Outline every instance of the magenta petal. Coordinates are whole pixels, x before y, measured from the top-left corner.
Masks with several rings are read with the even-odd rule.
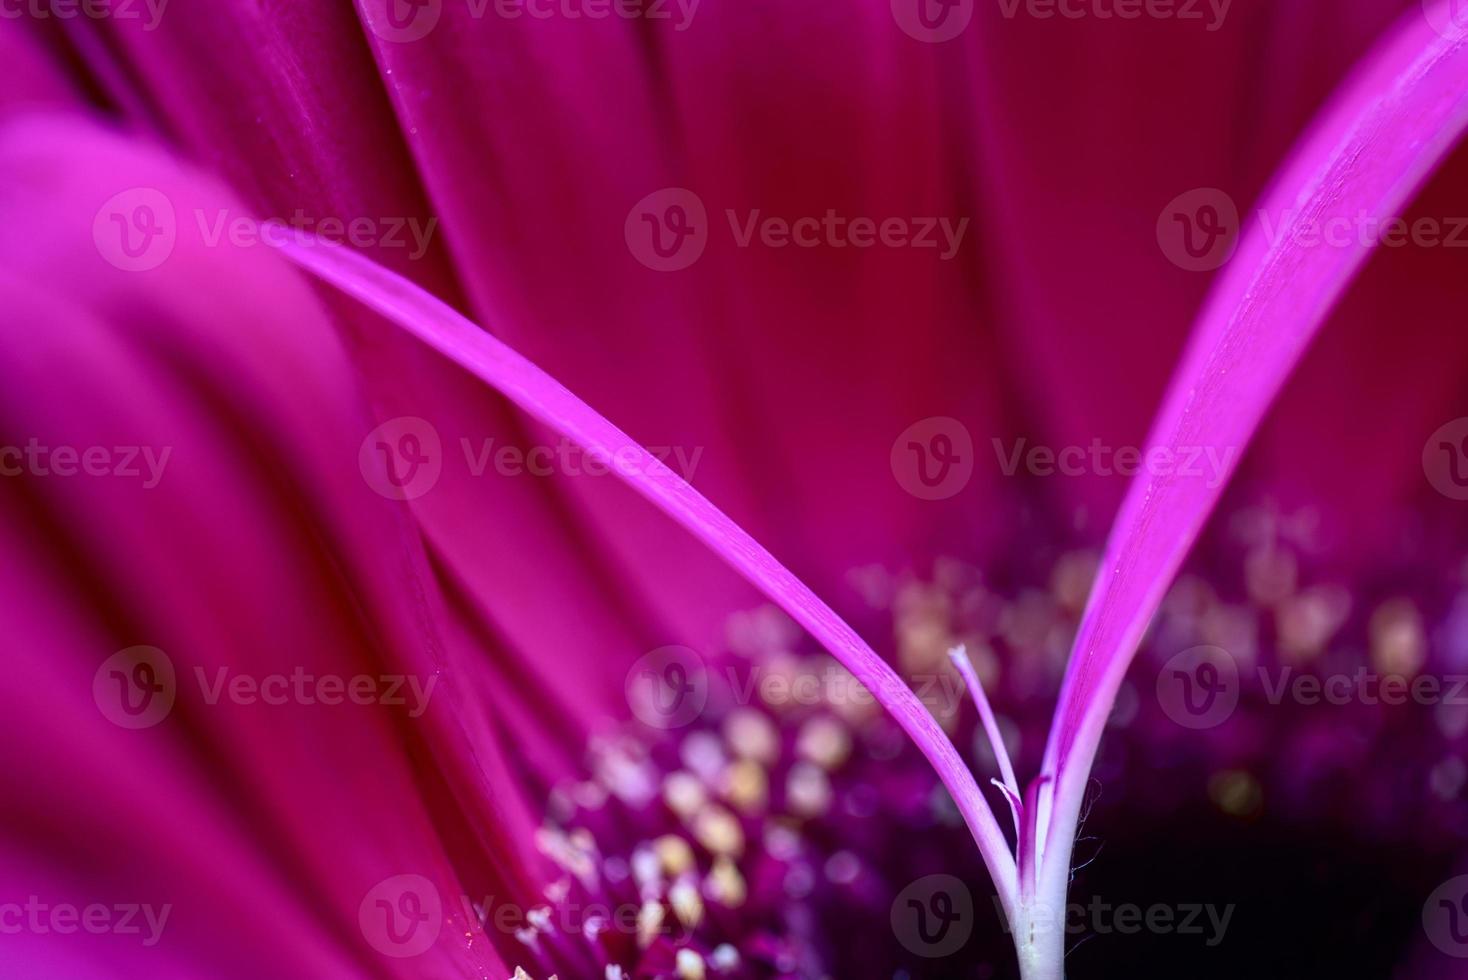
[[[115,189],[133,187],[129,201],[188,210],[235,205],[219,187],[132,143],[74,124],[37,122],[9,127],[0,141],[0,193],[8,220],[0,230],[1,284],[9,328],[0,339],[2,444],[92,449],[157,479],[33,472],[0,480],[0,584],[8,598],[0,614],[11,680],[0,692],[0,758],[18,787],[4,807],[0,870],[15,895],[74,905],[141,903],[173,906],[161,943],[148,947],[126,934],[6,936],[5,973],[17,976],[507,976],[511,970],[482,936],[467,940],[460,894],[528,895],[529,819],[517,800],[478,688],[485,650],[447,635],[427,556],[403,508],[371,491],[358,468],[357,447],[370,427],[356,373],[329,318],[297,274],[269,250],[206,245],[186,222],[156,268],[123,272],[94,229]],[[206,693],[219,676],[291,676],[297,669],[310,677],[405,676],[436,685],[417,717],[386,704],[244,701]],[[382,955],[361,920],[361,907],[401,875],[422,875],[439,890],[444,918],[434,946],[410,961]],[[140,644],[159,648],[173,666],[177,697],[148,728],[119,728],[93,685],[113,654]],[[169,453],[155,470],[110,448],[131,446]]]
[[[34,110],[42,108],[74,107],[86,104],[82,94],[67,73],[65,65],[49,41],[54,40],[55,32],[35,29],[33,24],[18,22],[7,17],[0,19],[0,58],[6,66],[6,84],[0,92],[0,110],[7,114],[19,110]]]
[[[1239,250],[1214,290],[1152,431],[1148,446],[1232,451],[1234,463],[1327,313],[1368,255],[1368,246],[1304,248],[1256,223],[1247,228]],[[1443,37],[1415,10],[1361,69],[1297,149],[1262,206],[1272,220],[1292,210],[1320,218],[1392,215],[1401,208],[1455,143],[1468,121],[1468,49],[1462,36]],[[1142,633],[1223,487],[1207,477],[1153,476],[1132,485],[1110,540],[1100,576],[1078,635],[1047,752],[1045,769],[1058,777],[1056,804],[1048,833],[1058,844],[1041,874],[1061,888],[1069,871],[1069,847],[1089,766],[1116,691]]]
[[[504,394],[530,415],[589,452],[608,460],[619,477],[698,538],[780,606],[830,650],[868,688],[912,738],[938,772],[968,824],[1007,909],[1015,900],[1015,863],[996,821],[968,768],[926,708],[901,679],[843,620],[764,548],[674,472],[535,365],[421,289],[346,248],[322,242],[315,245],[286,244],[282,250],[304,268],[344,290],[397,323]]]

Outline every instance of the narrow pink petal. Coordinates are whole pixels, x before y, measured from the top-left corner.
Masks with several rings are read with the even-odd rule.
[[[1021,823],[1019,839],[1017,845],[1021,894],[1027,898],[1034,895],[1038,873],[1039,841],[1039,825],[1036,817],[1040,811],[1040,799],[1051,777],[1041,776],[1032,781],[1027,787],[1022,806],[1023,819]]]
[[[1011,760],[999,729],[996,718],[965,647],[960,645],[949,651],[950,658],[958,670],[970,692],[979,713],[982,725],[1004,780],[1004,784],[1012,796],[1018,797],[1020,791]]]
[[[1009,806],[1013,822],[1016,829],[1017,837],[1024,832],[1021,823],[1021,812],[1023,805],[1023,801],[1019,794],[1007,784],[998,779],[991,779],[990,783],[1000,790]]]
[[[1461,34],[1451,38],[1440,34],[1415,10],[1360,70],[1298,148],[1262,205],[1272,220],[1293,209],[1322,220],[1395,215],[1456,142],[1468,121],[1468,48]],[[1211,296],[1149,439],[1150,447],[1206,447],[1240,453],[1319,326],[1369,252],[1367,246],[1301,248],[1290,236],[1271,236],[1258,221],[1247,227],[1239,250]],[[1088,772],[1112,701],[1141,635],[1223,486],[1208,476],[1150,476],[1133,484],[1112,534],[1100,576],[1078,636],[1046,756],[1045,771],[1059,778],[1050,834],[1063,845],[1042,872],[1053,888],[1068,876],[1069,849]],[[1440,9],[1438,23],[1451,21]]]
[[[304,268],[345,291],[397,323],[504,394],[528,413],[589,452],[609,460],[618,476],[697,537],[778,604],[828,648],[871,691],[924,752],[951,793],[975,838],[1006,908],[1014,906],[1015,865],[999,827],[970,772],[931,715],[900,678],[843,620],[750,536],[665,465],[535,365],[420,288],[349,249],[322,242],[315,245],[286,244],[282,251]]]

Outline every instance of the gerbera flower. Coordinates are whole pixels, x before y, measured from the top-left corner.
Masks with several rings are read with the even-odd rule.
[[[6,345],[4,525],[16,683],[6,697],[16,798],[1,836],[13,897],[0,911],[10,960],[22,975],[768,976],[1060,974],[1074,936],[1201,939],[1176,957],[1192,970],[1244,929],[1243,960],[1271,943],[1236,900],[1068,891],[1094,755],[1102,794],[1087,831],[1122,846],[1136,885],[1157,879],[1192,806],[1216,821],[1190,847],[1265,869],[1278,855],[1228,843],[1244,822],[1278,843],[1308,828],[1392,901],[1355,907],[1378,963],[1460,956],[1461,724],[1447,699],[1409,716],[1348,692],[1337,720],[1317,720],[1282,669],[1447,681],[1461,657],[1455,462],[1449,249],[1419,236],[1374,260],[1273,412],[1212,532],[1203,527],[1271,404],[1380,235],[1312,238],[1313,225],[1389,223],[1451,148],[1464,122],[1462,31],[1451,7],[1331,10],[1330,32],[1307,21],[1314,8],[1129,18],[1095,5],[834,9],[368,3],[275,10],[175,2],[165,9],[39,7],[0,35],[16,67],[4,144]],[[1386,347],[1360,339],[1389,298],[1410,315]],[[1341,394],[1342,376],[1390,390],[1389,419]],[[1453,164],[1423,198],[1450,226]],[[1322,815],[1322,799],[1351,799],[1369,812],[1347,822]],[[1310,29],[1315,62],[1272,52]],[[1380,755],[1344,733],[1354,723],[1382,733]],[[1343,435],[1325,422],[1348,410],[1372,423]],[[1099,973],[1136,955],[1137,945],[1096,954]],[[1317,101],[1341,90],[1291,152]],[[1415,778],[1381,786],[1405,754]],[[1200,533],[1191,572],[1163,599]]]

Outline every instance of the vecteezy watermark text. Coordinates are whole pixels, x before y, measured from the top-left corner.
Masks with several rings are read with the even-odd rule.
[[[701,0],[362,0],[363,16],[372,32],[380,39],[395,44],[412,43],[427,37],[438,26],[447,6],[455,15],[480,20],[491,14],[503,20],[517,21],[526,18],[534,20],[601,21],[609,19],[672,22],[674,31],[683,32],[690,26]]]
[[[744,667],[729,664],[716,674],[698,652],[685,646],[670,645],[655,649],[634,661],[625,678],[626,699],[636,717],[651,727],[668,729],[686,726],[700,716],[709,701],[711,682],[717,681],[731,703],[746,707],[757,701],[770,708],[831,706],[843,707],[872,705],[899,695],[912,694],[936,716],[949,719],[958,712],[966,694],[962,678],[954,672],[919,673],[904,679],[893,675],[875,688],[836,663],[775,670],[757,664]]]
[[[1286,702],[1303,707],[1359,705],[1468,706],[1468,674],[1383,674],[1360,665],[1353,673],[1303,673],[1286,664],[1275,668],[1260,664],[1255,667],[1255,680],[1267,703],[1276,707]],[[1228,721],[1238,706],[1245,676],[1234,657],[1221,647],[1200,645],[1171,656],[1158,673],[1156,685],[1157,700],[1165,713],[1178,724],[1189,729],[1211,729]]]
[[[587,450],[563,437],[553,444],[525,446],[498,442],[494,437],[460,437],[459,444],[466,471],[470,477],[545,478],[557,475],[574,478],[619,475],[631,477],[674,473],[691,483],[703,454],[703,447],[662,446],[640,447],[628,444],[609,451]],[[422,418],[406,416],[389,420],[368,433],[358,449],[359,469],[366,483],[379,494],[393,500],[413,500],[432,490],[442,476],[447,457],[437,428]]]
[[[0,935],[72,935],[80,932],[95,935],[109,934],[140,937],[143,947],[154,947],[159,941],[173,908],[170,902],[157,907],[147,903],[91,903],[82,905],[66,902],[48,902],[33,894],[28,896],[25,902],[0,902]]]
[[[992,443],[1001,472],[1006,476],[1015,476],[1022,468],[1027,474],[1039,477],[1061,476],[1074,477],[1086,475],[1132,477],[1140,473],[1153,477],[1202,478],[1209,488],[1216,488],[1224,482],[1238,453],[1237,447],[1198,446],[1111,447],[1095,437],[1088,446],[1072,445],[1058,448],[1044,445],[1031,445],[1022,437],[1007,449],[1003,440],[995,437]]]
[[[466,437],[460,440],[468,471],[477,478],[492,469],[496,475],[511,477],[525,475],[543,478],[559,474],[572,477],[608,475],[615,472],[637,475],[643,470],[643,452],[640,448],[624,447],[608,455],[589,453],[563,437],[554,445],[537,445],[525,448],[511,444],[496,446],[493,438],[483,438],[477,447]],[[692,479],[703,453],[703,447],[695,447],[691,452],[680,446],[654,446],[646,448],[645,453],[658,465],[666,467],[670,460],[673,468],[686,482]]]
[[[886,248],[942,249],[938,257],[943,261],[951,260],[958,252],[970,221],[967,216],[956,219],[935,216],[870,218],[844,216],[829,208],[822,217],[806,216],[791,219],[774,216],[764,216],[761,209],[753,209],[742,214],[728,208],[725,213],[734,240],[738,248],[749,248],[757,241],[763,248],[780,249],[793,246],[806,249],[822,247],[866,249],[880,246]]]
[[[735,667],[725,667],[725,679],[737,705],[746,706],[757,700],[771,707],[798,705],[864,706],[878,703],[877,692],[842,666],[831,664],[820,670],[770,671],[759,665],[751,666],[743,678]],[[935,715],[941,718],[952,717],[959,709],[966,693],[962,678],[952,671],[911,675],[906,679],[895,678],[890,681],[892,694],[911,693]]]
[[[1421,216],[1410,221],[1400,216],[1376,217],[1363,209],[1354,215],[1337,215],[1321,218],[1297,209],[1286,210],[1275,216],[1262,209],[1257,213],[1261,228],[1275,246],[1287,241],[1294,247],[1308,249],[1323,247],[1332,248],[1367,247],[1401,248],[1411,246],[1422,248],[1468,248],[1468,217],[1447,217]]]
[[[316,705],[335,706],[344,704],[406,707],[410,718],[418,718],[423,714],[439,679],[438,675],[429,675],[425,680],[415,675],[392,674],[343,676],[334,674],[313,674],[298,665],[290,674],[274,673],[261,676],[236,672],[227,667],[219,667],[210,672],[196,665],[194,673],[205,703],[212,706],[224,699],[236,705],[249,706],[259,704],[275,707],[287,705]]]
[[[298,208],[289,219],[274,218],[263,221],[225,209],[212,212],[196,209],[194,216],[202,240],[207,247],[217,247],[223,240],[235,248],[247,248],[262,244],[274,247],[293,245],[309,247],[322,241],[346,244],[358,249],[408,249],[407,256],[410,260],[420,259],[426,254],[438,224],[438,218],[398,217],[313,217]]]
[[[1014,20],[1022,13],[1031,19],[1044,20],[1057,18],[1069,20],[1093,19],[1098,20],[1168,20],[1205,22],[1206,32],[1216,32],[1222,27],[1233,0],[996,0],[1004,19]]]
[[[477,901],[466,895],[460,895],[465,918],[476,923],[481,931],[523,936],[537,932],[568,935],[596,935],[607,932],[635,937],[650,930],[644,902],[604,903],[561,902],[553,906],[526,907],[517,903],[499,901],[491,894]],[[675,914],[658,918],[653,931],[674,940],[686,939],[690,931]]]
[[[494,11],[501,19],[514,20],[527,16],[537,20],[563,19],[570,20],[603,20],[611,18],[627,20],[670,21],[675,31],[682,32],[690,27],[702,0],[494,0]],[[486,0],[466,0],[472,16],[481,16]],[[475,15],[476,8],[482,12]]]
[[[227,208],[209,209],[195,208],[192,212],[192,228],[203,247],[217,248],[223,245],[238,249],[258,247],[312,247],[326,243],[346,245],[359,250],[405,250],[410,260],[419,260],[427,253],[438,225],[438,218],[411,216],[314,216],[298,208],[288,217],[273,217],[262,220]],[[189,222],[180,215],[169,195],[154,187],[133,187],[112,196],[98,210],[93,219],[93,241],[104,261],[126,272],[146,272],[157,268],[170,258]]]
[[[68,478],[81,476],[140,480],[143,489],[154,489],[160,484],[173,447],[129,446],[47,446],[33,436],[22,446],[0,446],[0,476],[7,477],[31,476]]]
[[[154,31],[160,23],[170,0],[0,0],[0,19],[69,20],[80,18],[95,20],[142,21],[141,29],[146,32]]]
[[[1468,706],[1468,675],[1419,675],[1411,677],[1398,674],[1378,674],[1363,666],[1351,674],[1339,673],[1326,675],[1296,674],[1291,666],[1283,666],[1272,679],[1263,666],[1257,668],[1260,683],[1269,704],[1279,705],[1287,698],[1293,703],[1307,707],[1322,704],[1341,706],[1350,704],[1399,706],[1410,703],[1425,706],[1439,704]]]
[[[1156,935],[1202,936],[1206,947],[1213,948],[1220,944],[1236,909],[1232,902],[1221,907],[1210,903],[1155,903],[1144,907],[1131,903],[1111,904],[1094,895],[1088,903],[1067,902],[1062,911],[1038,902],[1027,919],[1036,933],[1063,929],[1067,935],[1091,934],[1104,935],[1110,934],[1133,935],[1145,932]],[[996,896],[995,907],[1008,932],[1009,926]]]
[[[1468,248],[1468,216],[1421,216],[1409,219],[1399,215],[1376,215],[1360,208],[1353,214],[1331,214],[1303,208],[1261,209],[1242,218],[1233,196],[1218,188],[1195,188],[1177,196],[1162,209],[1157,222],[1157,241],[1167,258],[1182,269],[1198,272],[1214,271],[1231,261],[1247,223],[1275,249],[1287,246],[1292,250],[1388,248],[1453,249]]]
[[[243,673],[225,665],[207,669],[196,664],[192,672],[204,704],[213,707],[222,701],[245,707],[261,705],[271,708],[293,705],[307,706],[370,705],[406,708],[410,718],[419,718],[426,710],[440,678],[434,673],[425,678],[408,674],[354,675],[308,672],[304,666],[296,666],[288,673]],[[122,728],[147,729],[162,722],[171,712],[181,691],[178,676],[171,658],[161,649],[149,646],[133,646],[111,655],[98,667],[93,678],[93,699],[105,718]]]
[[[496,933],[514,937],[530,946],[547,935],[581,935],[592,937],[605,933],[633,936],[647,942],[660,935],[681,943],[691,931],[680,913],[702,912],[702,901],[693,885],[675,885],[670,897],[674,914],[662,914],[663,907],[638,901],[610,904],[563,901],[529,907],[488,895],[480,899],[466,893],[444,894],[432,880],[420,874],[397,874],[379,881],[365,894],[359,906],[358,923],[364,937],[377,952],[396,958],[412,958],[431,949],[449,919],[471,923],[482,934]],[[682,895],[679,888],[691,890]]]
[[[742,212],[732,208],[723,211],[734,246],[743,250],[758,247],[770,249],[910,249],[935,251],[940,261],[952,260],[959,252],[970,221],[968,217],[924,216],[881,216],[845,215],[830,207],[821,215],[771,216],[756,207]],[[686,188],[670,187],[646,195],[631,208],[624,223],[624,237],[630,252],[641,264],[656,271],[669,272],[685,269],[697,261],[709,243],[712,227],[702,198]]]

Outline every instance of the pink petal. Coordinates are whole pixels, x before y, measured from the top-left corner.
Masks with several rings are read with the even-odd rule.
[[[1217,284],[1154,427],[1149,446],[1243,448],[1319,326],[1367,256],[1368,248],[1300,248],[1287,236],[1273,240],[1257,222],[1249,227],[1239,250]],[[1294,206],[1321,217],[1395,214],[1456,142],[1468,120],[1468,47],[1461,36],[1447,40],[1415,10],[1370,59],[1318,122],[1280,174],[1262,209],[1275,216]],[[1069,848],[1088,769],[1114,696],[1143,630],[1222,488],[1204,477],[1155,476],[1138,479],[1131,489],[1109,543],[1099,579],[1078,636],[1046,756],[1046,771],[1058,776],[1057,800],[1049,833],[1061,845],[1042,873],[1053,884],[1068,875]]]
[[[538,367],[421,289],[345,247],[321,242],[312,244],[287,243],[282,250],[305,269],[349,293],[499,390],[541,423],[610,462],[619,477],[701,541],[781,607],[837,657],[892,715],[934,766],[968,824],[1007,908],[1015,898],[1015,864],[994,816],[968,769],[930,713],[895,672],[834,612],[762,546],[667,467]]]
[[[6,772],[27,790],[7,801],[1,858],[10,887],[52,903],[169,903],[174,907],[160,944],[145,948],[134,935],[35,935],[7,946],[7,966],[18,975],[199,976],[510,975],[483,934],[468,940],[460,894],[528,895],[530,882],[523,849],[533,820],[517,798],[480,690],[486,648],[448,635],[429,563],[405,509],[372,492],[358,468],[357,450],[371,426],[352,366],[321,306],[269,249],[207,246],[184,220],[172,252],[150,271],[124,271],[105,260],[108,200],[120,185],[178,210],[238,206],[227,194],[156,154],[75,124],[38,121],[9,127],[0,141],[0,192],[8,219],[0,229],[1,285],[12,328],[4,333],[0,421],[4,446],[151,447],[171,454],[154,488],[133,479],[36,474],[0,479],[5,633],[12,678],[1,693]],[[291,675],[297,668],[314,677],[407,675],[439,684],[418,718],[386,705],[210,702],[196,674]],[[442,894],[444,917],[437,943],[412,960],[382,956],[359,924],[359,910],[379,883],[404,873],[426,876]],[[170,713],[151,728],[119,729],[93,694],[94,676],[114,652],[143,643],[163,650],[174,666],[179,693]]]

